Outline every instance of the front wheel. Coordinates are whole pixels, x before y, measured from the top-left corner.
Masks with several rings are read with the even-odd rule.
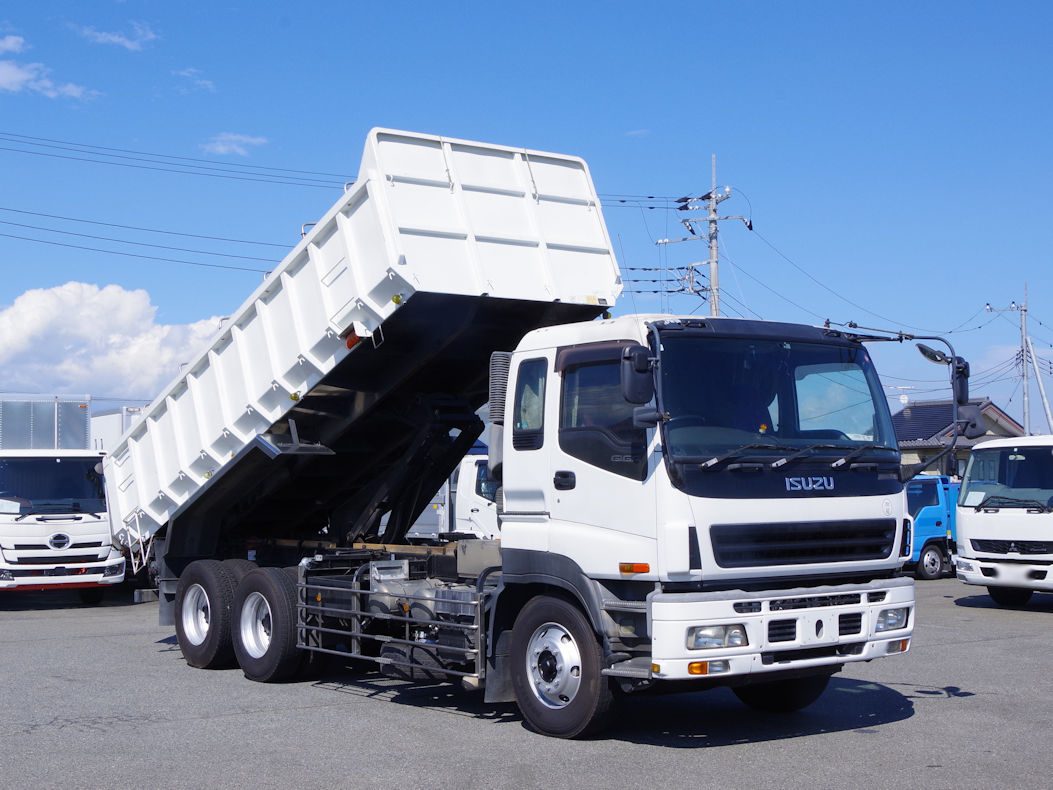
[[[559,597],[540,596],[529,601],[516,618],[511,639],[512,678],[518,706],[528,726],[541,734],[564,738],[582,737],[597,732],[605,726],[612,712],[613,696],[609,682],[602,674],[602,653],[596,636],[580,609]]]
[[[1012,607],[1023,606],[1029,601],[1033,594],[1031,590],[1021,588],[990,586],[987,587],[989,596],[1000,606],[1008,606]]]
[[[237,587],[232,613],[233,647],[239,665],[248,679],[264,682],[273,682],[290,678],[298,669],[301,657],[296,645],[296,584],[285,570],[277,568],[257,568],[247,573]]]
[[[755,710],[772,713],[790,713],[804,708],[816,701],[826,689],[830,676],[824,674],[752,684],[734,688],[733,692],[744,704]]]
[[[924,547],[920,555],[915,572],[916,577],[921,580],[933,580],[939,578],[943,573],[945,565],[943,550],[937,544],[931,544]]]

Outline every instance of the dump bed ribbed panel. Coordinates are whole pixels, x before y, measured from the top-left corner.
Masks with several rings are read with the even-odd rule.
[[[619,273],[588,168],[579,158],[376,128],[368,136],[358,180],[231,317],[221,333],[150,406],[105,461],[107,494],[114,534],[131,546],[160,530],[186,501],[206,494],[210,480],[229,460],[279,423],[350,355],[384,349],[384,322],[422,293],[558,304],[560,316],[586,318],[613,303],[621,289]],[[502,339],[523,334],[557,314],[540,305],[536,317],[521,309],[510,310]],[[369,381],[352,382],[357,415],[372,389]]]

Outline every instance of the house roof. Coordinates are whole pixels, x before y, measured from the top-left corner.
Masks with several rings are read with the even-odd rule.
[[[951,400],[911,402],[892,417],[894,430],[900,447],[906,449],[940,448],[945,446],[953,433],[953,405]],[[980,407],[981,413],[990,430],[1000,435],[1023,436],[1023,427],[997,406],[988,398],[970,399],[970,404]],[[958,445],[967,447],[984,438],[969,441],[959,436]]]

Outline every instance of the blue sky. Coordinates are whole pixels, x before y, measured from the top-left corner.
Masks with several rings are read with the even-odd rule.
[[[702,243],[655,247],[654,239],[685,235],[664,199],[708,191],[711,155],[717,155],[718,182],[734,189],[722,212],[751,216],[755,233],[735,222],[722,225],[721,282],[725,314],[814,323],[827,319],[922,333],[945,332],[974,368],[973,395],[988,395],[1022,421],[1021,379],[1011,363],[1019,345],[1020,311],[984,312],[1022,302],[1027,284],[1030,334],[1041,359],[1053,360],[1053,304],[1049,261],[1053,143],[1050,101],[1053,6],[1040,2],[761,2],[666,4],[627,2],[384,3],[332,2],[175,3],[132,0],[121,2],[20,4],[0,12],[0,325],[5,390],[89,392],[100,398],[151,398],[199,343],[256,287],[262,273],[298,241],[301,224],[320,218],[356,173],[367,130],[383,126],[579,155],[589,163],[626,279],[656,277],[639,269],[681,267],[707,257]],[[945,397],[943,371],[900,347],[874,351],[890,396]],[[709,312],[696,296],[625,292],[617,311]],[[1032,430],[1047,429],[1032,380]],[[207,263],[196,267],[132,255]]]

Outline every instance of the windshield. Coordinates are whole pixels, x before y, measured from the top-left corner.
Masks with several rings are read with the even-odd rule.
[[[970,507],[988,506],[993,507],[1045,508],[1053,505],[1053,449],[1049,446],[1023,446],[992,449],[974,449],[969,458],[959,498],[959,505]]]
[[[661,410],[666,413],[665,444],[673,460],[711,460],[731,455],[777,454],[792,464],[820,455],[827,461],[862,462],[875,455],[882,460],[898,459],[898,451],[885,398],[867,351],[860,347],[796,341],[711,337],[688,333],[661,333]]]
[[[99,458],[50,457],[46,458],[0,458],[0,512],[27,514],[34,513],[103,512],[105,508],[102,477],[95,471]]]

